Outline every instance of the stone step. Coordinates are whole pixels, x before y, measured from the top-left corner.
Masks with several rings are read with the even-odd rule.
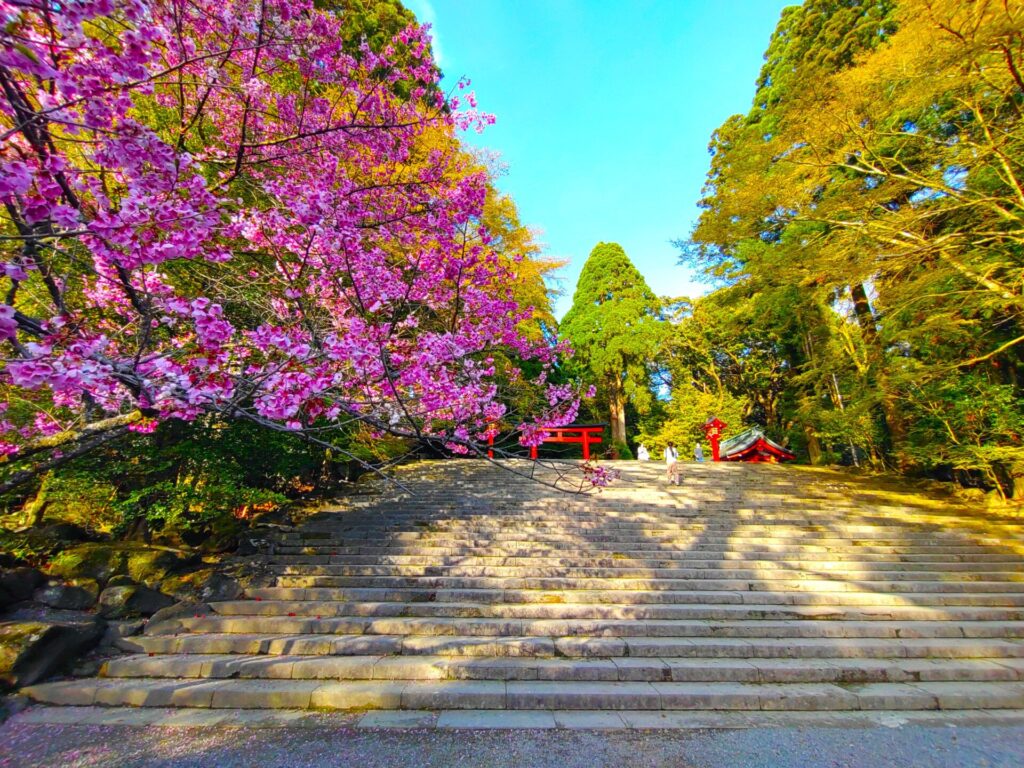
[[[855,607],[847,606],[800,606],[769,604],[712,605],[668,604],[652,604],[552,603],[394,602],[353,602],[314,600],[238,600],[210,603],[214,612],[223,616],[279,616],[332,617],[341,616],[507,618],[532,619],[791,619],[844,620],[1007,621],[1024,621],[1024,608],[936,607],[901,605]]]
[[[461,489],[454,485],[441,491],[424,487],[413,496],[395,496],[385,491],[360,500],[349,497],[326,502],[301,532],[315,531],[344,519],[371,519],[376,515],[413,517],[419,515],[443,514],[473,517],[501,511],[520,516],[539,515],[543,517],[604,515],[611,521],[630,518],[625,512],[653,519],[683,514],[694,508],[705,510],[724,508],[736,511],[737,516],[756,513],[799,517],[811,514],[853,514],[860,508],[859,522],[883,519],[939,521],[950,519],[982,525],[996,523],[1020,526],[1022,521],[1014,513],[954,504],[934,505],[921,501],[889,503],[879,499],[868,505],[861,499],[822,494],[798,487],[768,491],[759,488],[756,500],[747,493],[709,495],[693,485],[667,495],[645,495],[643,487],[620,482],[614,488],[610,487],[597,494],[553,493],[522,485],[508,496],[492,496],[480,487]]]
[[[711,553],[682,550],[677,552],[642,550],[522,550],[501,551],[495,548],[477,548],[465,551],[439,548],[419,550],[381,548],[373,552],[336,550],[325,547],[321,554],[309,553],[284,554],[279,551],[265,559],[268,563],[316,565],[328,564],[497,565],[580,566],[595,565],[603,566],[612,565],[639,567],[716,567],[752,568],[776,566],[783,563],[791,567],[818,568],[871,567],[896,566],[905,570],[1012,570],[1021,568],[1021,556],[1007,554],[975,553],[968,555],[893,555],[871,553],[856,555],[833,553],[772,552],[772,558],[758,557],[758,553],[736,552]],[[359,551],[365,548],[346,548]]]
[[[1021,537],[971,534],[967,532],[934,532],[910,533],[905,528],[892,531],[829,532],[773,530],[761,533],[734,530],[708,531],[698,524],[692,528],[670,529],[577,529],[566,527],[532,530],[522,528],[490,530],[479,528],[449,531],[402,531],[385,534],[379,529],[360,531],[346,529],[319,538],[295,540],[295,546],[307,546],[311,543],[380,546],[396,543],[419,542],[423,543],[444,542],[450,545],[494,542],[504,544],[526,545],[532,543],[559,544],[599,543],[636,544],[645,543],[676,547],[687,545],[752,547],[785,544],[813,543],[822,546],[846,547],[851,549],[877,547],[922,547],[927,550],[944,546],[961,547],[1002,547],[1021,544]]]
[[[581,603],[622,605],[677,604],[722,605],[755,604],[841,606],[899,606],[908,604],[922,606],[949,606],[1024,607],[1024,593],[916,592],[910,597],[896,593],[841,591],[834,590],[802,591],[652,590],[550,590],[534,589],[397,587],[278,587],[250,588],[245,595],[254,600],[282,600],[352,602],[437,602],[444,603],[455,602],[527,604],[548,604]]]
[[[392,531],[399,529],[430,531],[452,526],[477,526],[494,530],[519,526],[548,529],[569,525],[579,528],[611,530],[645,527],[653,529],[676,529],[702,522],[708,530],[748,529],[766,531],[773,527],[796,529],[818,528],[819,532],[842,531],[854,532],[901,528],[912,531],[932,529],[942,532],[960,530],[966,533],[991,532],[1012,536],[1024,534],[1024,526],[1019,517],[948,514],[933,514],[926,511],[909,509],[872,512],[861,505],[829,505],[827,509],[814,502],[784,506],[756,506],[726,502],[704,503],[681,499],[680,503],[657,506],[640,501],[613,507],[598,505],[580,509],[549,507],[525,500],[510,504],[489,504],[477,510],[432,504],[400,509],[385,507],[322,512],[299,530],[275,532],[279,540],[313,539],[334,534],[341,530]]]
[[[922,571],[860,566],[837,569],[803,570],[784,563],[774,563],[767,567],[746,569],[729,567],[703,568],[670,567],[664,568],[640,568],[618,565],[604,567],[542,566],[519,565],[499,566],[454,564],[410,565],[391,564],[369,565],[311,564],[269,565],[269,572],[285,575],[360,576],[413,576],[484,577],[507,578],[540,577],[631,579],[752,579],[769,580],[819,576],[832,572],[838,577],[854,578],[861,582],[888,581],[931,581],[940,580],[1024,582],[1024,572],[1010,565],[996,571],[986,566],[968,570],[943,569]]]
[[[865,685],[737,683],[501,681],[456,680],[452,681],[186,680],[140,678],[79,680],[34,685],[22,692],[35,701],[53,705],[232,708],[255,709],[314,709],[327,710],[389,709],[435,710],[440,709],[574,710],[871,710],[1000,709],[1024,707],[1024,684],[1017,682],[972,682],[870,683]]]
[[[301,532],[285,533],[269,532],[270,538],[278,544],[312,546],[336,543],[341,539],[381,541],[502,537],[526,542],[547,537],[588,541],[604,536],[642,539],[648,537],[671,539],[696,535],[713,540],[734,537],[742,539],[819,538],[849,542],[896,541],[915,540],[925,545],[941,541],[961,545],[980,540],[993,539],[1013,543],[1024,533],[1003,525],[959,523],[928,524],[915,520],[885,521],[862,525],[843,524],[822,511],[801,521],[739,520],[730,512],[718,520],[707,514],[695,512],[684,517],[632,515],[625,513],[616,521],[603,514],[589,523],[570,516],[548,515],[544,521],[533,521],[493,512],[470,518],[459,518],[436,512],[423,520],[399,520],[376,514],[364,521],[338,519],[337,523],[314,530],[307,526]]]
[[[1020,566],[1022,555],[990,552],[973,548],[964,553],[930,554],[899,554],[867,552],[851,553],[832,552],[809,553],[802,550],[783,551],[777,549],[765,550],[773,555],[772,559],[752,557],[756,552],[724,550],[717,552],[695,550],[633,549],[618,550],[593,548],[582,549],[545,548],[537,546],[518,548],[487,546],[464,549],[453,547],[420,547],[404,545],[392,547],[336,546],[325,545],[320,547],[276,547],[273,558],[294,556],[367,558],[366,562],[391,562],[391,558],[441,557],[495,559],[519,558],[558,559],[570,560],[580,558],[600,560],[608,558],[643,561],[698,561],[717,563],[722,561],[759,563],[793,559],[798,562],[815,563],[836,563],[849,562],[947,565],[955,563],[1007,563]]]
[[[571,659],[423,656],[357,656],[315,657],[296,655],[265,657],[222,654],[183,654],[151,656],[142,654],[113,659],[104,664],[101,675],[112,678],[137,677],[162,678],[252,679],[415,680],[507,680],[695,682],[842,683],[969,681],[983,682],[1024,680],[1024,659],[954,659],[941,661],[932,659],[725,659],[641,658]]]
[[[282,616],[220,616],[214,615],[179,619],[181,626],[194,633],[284,634],[447,636],[462,635],[497,637],[559,637],[573,634],[603,637],[648,637],[797,638],[1024,638],[1024,622],[978,621],[917,621],[861,620],[841,621],[788,619],[711,620],[551,619],[413,617],[357,617],[309,618]]]
[[[653,529],[671,529],[691,525],[698,519],[712,529],[750,528],[764,531],[773,526],[809,529],[813,527],[824,533],[832,531],[858,532],[901,527],[910,530],[933,529],[940,531],[960,529],[966,532],[997,531],[1002,535],[1024,534],[1024,526],[1019,517],[949,514],[934,514],[920,510],[870,510],[861,505],[829,505],[824,509],[820,503],[757,506],[726,501],[702,504],[690,498],[687,503],[655,505],[639,500],[613,506],[599,504],[584,508],[555,508],[520,499],[513,504],[487,504],[478,509],[467,509],[432,503],[399,509],[382,505],[375,508],[323,512],[299,530],[277,532],[280,539],[301,539],[333,534],[340,530],[393,530],[397,527],[431,530],[446,526],[475,526],[492,529],[528,526],[538,529],[550,529],[565,525],[593,529],[634,529],[644,526]]]
[[[633,504],[617,510],[598,509],[586,513],[545,509],[524,512],[492,506],[475,513],[429,506],[405,514],[379,510],[368,513],[340,513],[322,515],[316,523],[311,522],[300,530],[277,533],[278,540],[287,541],[328,537],[344,531],[378,534],[404,529],[415,532],[434,532],[464,528],[494,531],[529,530],[533,531],[556,530],[569,526],[579,530],[602,531],[629,530],[675,531],[697,527],[706,532],[774,533],[779,530],[824,534],[870,534],[888,530],[919,535],[928,529],[940,534],[967,535],[982,532],[996,533],[1001,536],[1024,535],[1024,525],[1019,518],[1001,520],[908,513],[870,516],[862,507],[851,507],[844,510],[823,510],[819,507],[781,512],[758,510],[751,513],[725,504],[716,509],[675,509],[663,506],[659,511],[644,511],[642,504]]]
[[[586,552],[560,549],[506,550],[491,548],[418,550],[414,548],[398,547],[376,552],[359,552],[336,554],[341,550],[327,550],[323,555],[262,555],[276,565],[299,564],[305,566],[332,565],[523,565],[547,567],[562,565],[571,567],[614,566],[681,568],[757,568],[779,563],[792,567],[800,565],[808,569],[858,567],[880,570],[970,570],[974,569],[1002,571],[1018,568],[1024,563],[1024,555],[972,551],[967,553],[923,554],[882,552],[848,553],[827,550],[768,548],[760,550],[704,551],[683,548],[634,550],[596,547]]]
[[[120,639],[118,645],[129,652],[163,654],[191,654],[346,655],[540,656],[591,657],[786,658],[1024,658],[1024,643],[1003,639],[923,638],[900,639],[886,638],[759,638],[755,639],[692,637],[599,637],[580,635],[561,637],[524,636],[420,635],[327,634],[208,633],[204,634],[150,635]]]
[[[625,479],[599,494],[564,495],[476,461],[426,464],[397,470],[405,486],[340,499],[292,531],[259,532],[265,544],[256,569],[269,586],[249,589],[244,598],[198,606],[196,615],[148,624],[144,635],[117,641],[131,655],[106,661],[102,678],[36,686],[28,693],[42,702],[85,706],[169,706],[217,708],[496,710],[622,710],[649,717],[660,710],[906,710],[1024,707],[1024,521],[880,487],[879,483],[816,469],[711,465],[686,467],[684,487],[667,487],[658,466],[620,463]],[[509,467],[554,479],[545,466],[513,461]]]
[[[967,563],[987,554],[1024,558],[1024,543],[1012,547],[1005,543],[916,544],[903,542],[851,543],[849,539],[828,542],[820,539],[766,539],[754,542],[696,540],[692,537],[660,540],[651,538],[628,540],[611,538],[589,541],[582,549],[579,538],[560,540],[534,538],[530,540],[518,539],[490,540],[486,538],[458,539],[439,537],[431,540],[361,541],[344,538],[325,546],[319,553],[330,555],[334,553],[414,555],[440,553],[453,556],[471,556],[475,554],[493,554],[499,556],[513,556],[522,552],[558,557],[575,554],[606,556],[636,552],[645,558],[702,559],[762,559],[771,560],[807,558],[818,559],[858,559],[866,555],[887,555],[897,562],[904,556],[917,556],[921,559],[945,562],[958,555]],[[274,556],[293,554],[273,545]]]
[[[680,731],[753,729],[769,727],[779,729],[821,728],[874,729],[907,725],[944,729],[955,736],[949,729],[988,726],[1019,727],[1024,725],[1024,710],[926,710],[894,712],[885,710],[811,711],[772,711],[556,710],[391,710],[383,709],[325,712],[314,710],[212,708],[103,706],[58,706],[38,704],[16,716],[16,725],[44,726],[139,727],[185,727],[194,729],[267,728],[313,725],[319,728],[390,730],[415,728],[421,731],[501,731],[562,729],[575,731],[676,729]]]
[[[612,510],[598,510],[589,515],[545,511],[524,515],[492,507],[475,514],[434,507],[409,515],[378,512],[357,515],[343,514],[323,517],[315,524],[310,522],[300,530],[273,533],[274,537],[283,543],[322,540],[348,534],[357,536],[424,535],[465,531],[478,531],[490,534],[528,533],[532,534],[563,533],[570,529],[575,533],[634,533],[671,534],[697,531],[713,535],[743,535],[812,534],[822,536],[875,537],[887,535],[923,537],[930,535],[960,537],[991,535],[1007,538],[1024,535],[1024,523],[962,518],[931,518],[927,515],[905,514],[890,517],[866,515],[864,508],[850,510],[849,515],[813,507],[788,516],[768,513],[750,515],[726,505],[717,510],[663,508],[661,512],[644,512],[635,507]]]
[[[492,530],[467,526],[451,530],[431,529],[358,531],[346,528],[314,539],[272,540],[278,547],[391,546],[396,544],[449,545],[492,542],[499,546],[528,546],[532,543],[557,545],[619,543],[676,545],[686,543],[724,548],[733,540],[744,547],[817,543],[826,546],[847,547],[856,550],[879,546],[910,546],[931,549],[946,547],[1004,547],[1016,549],[1021,546],[1022,537],[966,531],[931,531],[913,532],[904,527],[889,531],[859,532],[788,530],[784,528],[762,531],[731,529],[709,530],[700,523],[677,529],[575,529],[564,526],[534,530],[512,527]]]
[[[597,495],[559,494],[530,494],[528,486],[507,497],[489,497],[477,486],[461,496],[456,488],[447,488],[440,494],[423,490],[423,498],[389,498],[387,493],[377,495],[363,505],[347,500],[325,504],[301,530],[283,532],[289,534],[316,532],[350,520],[371,521],[376,517],[426,519],[442,516],[472,519],[483,517],[501,521],[505,516],[521,518],[536,517],[542,522],[563,518],[602,519],[611,524],[649,520],[653,521],[688,516],[695,508],[714,520],[716,511],[720,519],[727,521],[750,515],[778,518],[815,519],[825,516],[838,521],[849,519],[858,524],[871,524],[879,522],[913,522],[934,524],[948,521],[979,526],[1004,525],[1011,529],[1024,526],[1014,513],[953,505],[935,506],[927,509],[927,504],[886,503],[881,501],[868,505],[861,500],[823,497],[798,488],[772,494],[761,491],[757,500],[743,494],[710,498],[693,487],[669,496],[645,496],[641,487],[620,484]],[[626,498],[612,498],[625,492]]]
[[[309,588],[334,587],[365,587],[443,589],[554,590],[696,591],[752,591],[855,592],[864,591],[912,594],[919,592],[965,592],[980,593],[993,592],[1024,593],[1024,581],[970,581],[958,579],[928,581],[920,580],[892,581],[876,580],[870,581],[815,578],[763,579],[748,580],[734,579],[682,579],[518,577],[414,576],[343,576],[281,575],[276,578],[277,586]]]

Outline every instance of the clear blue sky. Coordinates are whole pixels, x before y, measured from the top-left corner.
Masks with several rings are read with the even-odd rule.
[[[481,136],[467,133],[467,141],[498,151],[509,169],[498,185],[516,199],[523,222],[540,230],[550,256],[568,259],[556,312],[559,317],[568,310],[579,270],[598,241],[619,242],[658,295],[697,295],[705,290],[678,262],[670,240],[688,235],[698,212],[696,206],[709,162],[707,147],[711,133],[730,115],[748,111],[764,53],[782,8],[795,0],[405,0],[421,22],[431,23],[446,84],[468,75],[483,110],[496,114],[498,122]]]

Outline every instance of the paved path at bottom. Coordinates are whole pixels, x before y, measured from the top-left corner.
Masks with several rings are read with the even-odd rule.
[[[440,713],[425,721],[408,717],[411,713],[352,715],[279,714],[271,719],[259,713],[223,713],[220,720],[201,714],[149,711],[147,726],[134,711],[48,710],[35,708],[19,714],[0,727],[0,768],[133,768],[137,767],[178,768],[323,768],[328,766],[393,767],[579,768],[630,767],[715,768],[1018,768],[1024,764],[1024,721],[1019,714],[979,713],[974,715],[842,717],[824,713],[757,722],[740,718],[633,721],[631,728],[599,729],[582,717],[552,723],[553,727],[507,728],[515,723],[488,718],[486,713]]]

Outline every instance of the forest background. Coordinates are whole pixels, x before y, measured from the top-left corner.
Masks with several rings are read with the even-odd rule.
[[[715,132],[699,221],[692,233],[678,241],[682,262],[702,271],[714,290],[699,299],[656,297],[615,245],[600,244],[585,267],[562,332],[577,346],[576,364],[602,386],[592,418],[630,424],[629,440],[660,449],[669,439],[687,447],[700,437],[703,420],[715,414],[737,431],[755,425],[811,463],[856,465],[952,480],[990,492],[995,499],[1024,497],[1024,410],[1021,397],[1024,351],[1024,130],[1024,7],[1000,0],[810,0],[786,9],[770,42],[749,113],[730,118]],[[616,350],[608,339],[628,336],[632,343]],[[613,273],[599,264],[610,257],[620,264]]]
[[[480,220],[490,232],[489,246],[513,269],[515,300],[533,311],[521,321],[521,332],[543,345],[569,340],[577,353],[551,373],[552,384],[594,384],[596,397],[583,403],[580,419],[610,423],[609,455],[627,459],[640,440],[656,451],[671,439],[685,447],[700,437],[704,419],[716,415],[730,425],[728,435],[756,426],[812,464],[842,464],[956,481],[1003,499],[1024,497],[1024,409],[1021,405],[1024,338],[1024,8],[1001,0],[811,0],[785,10],[769,44],[750,112],[727,119],[710,140],[711,162],[697,227],[678,241],[681,261],[702,271],[712,289],[701,298],[658,297],[615,243],[598,243],[580,277],[572,308],[560,324],[553,318],[549,278],[559,263],[544,256],[535,236],[519,219],[513,199],[497,192],[489,159],[462,148],[464,168],[491,174]],[[55,517],[109,530],[203,541],[229,540],[242,517],[274,510],[334,486],[354,465],[323,446],[249,422],[206,413],[190,421],[167,420],[151,434],[130,433],[9,491],[2,499],[9,527]],[[331,4],[344,15],[348,46],[380,49],[415,18],[397,1],[346,0]],[[338,443],[357,460],[385,464],[418,450],[416,444],[354,423]],[[543,393],[512,381],[502,392],[509,414],[536,410]]]

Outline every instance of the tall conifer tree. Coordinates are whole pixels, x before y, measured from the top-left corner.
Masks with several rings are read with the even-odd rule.
[[[655,356],[664,327],[659,315],[660,303],[619,244],[602,242],[595,246],[582,270],[573,299],[573,305],[562,322],[559,333],[574,346],[577,364],[598,388],[599,398],[608,404],[613,442],[626,442],[625,408],[628,399],[644,409],[651,399],[647,364]]]

